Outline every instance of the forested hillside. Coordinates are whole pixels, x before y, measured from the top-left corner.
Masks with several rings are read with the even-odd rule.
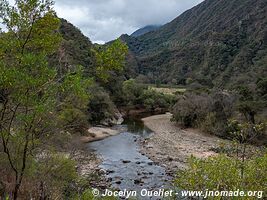
[[[137,67],[138,73],[145,75],[151,82],[157,79],[162,83],[183,84],[191,84],[209,86],[232,86],[232,84],[253,83],[259,78],[266,76],[267,72],[267,2],[264,0],[207,0],[202,3],[187,11],[169,23],[163,26],[159,29],[136,38],[125,35],[121,37],[128,45],[136,60],[135,62],[129,62],[129,65]]]
[[[95,62],[96,63],[93,51],[93,45],[90,40],[90,39],[83,35],[81,31],[73,25],[64,19],[60,19],[60,23],[59,32],[61,33],[63,40],[60,47],[59,48],[55,54],[50,58],[50,62],[55,65],[61,65],[61,68],[67,68],[71,66],[80,65],[85,67],[88,72],[92,75],[94,66]]]

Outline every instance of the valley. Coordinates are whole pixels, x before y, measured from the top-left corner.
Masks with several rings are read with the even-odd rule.
[[[0,6],[0,200],[56,199],[63,200],[98,200],[143,199],[162,200],[204,198],[193,191],[212,193],[206,199],[240,199],[249,200],[267,197],[267,28],[267,0],[205,0],[191,5],[190,9],[175,16],[165,10],[173,9],[174,5],[186,6],[184,1],[154,3],[144,0],[144,6],[139,2],[107,0],[107,3],[92,1],[69,1],[54,5],[61,0],[17,0],[13,2],[2,0]],[[153,18],[146,16],[153,10],[145,4],[157,7],[158,15],[152,14]],[[234,192],[239,193],[235,196],[223,196],[222,191]],[[118,35],[110,41],[104,40],[111,35]],[[70,16],[72,23],[63,17]],[[247,194],[242,196],[239,191]]]

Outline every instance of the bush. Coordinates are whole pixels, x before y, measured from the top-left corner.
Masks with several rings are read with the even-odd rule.
[[[142,104],[141,97],[143,93],[146,88],[141,84],[137,83],[134,79],[129,79],[123,83],[123,91],[124,101],[125,105],[131,106],[135,105]]]
[[[92,86],[90,89],[90,95],[91,93],[90,100],[88,105],[89,121],[92,123],[98,123],[104,119],[112,118],[113,117],[115,112],[115,108],[116,108],[114,104],[110,98],[109,94],[101,87],[97,86]]]
[[[187,94],[179,99],[173,108],[172,113],[173,111],[173,120],[179,122],[182,126],[187,127],[193,127],[200,128],[204,131],[217,135],[222,136],[227,136],[227,120],[233,115],[234,111],[233,106],[234,108],[234,103],[235,99],[229,94],[222,92],[215,92],[211,94],[203,93],[197,94],[191,93]]]
[[[201,129],[208,133],[212,134],[216,132],[218,129],[217,125],[218,123],[216,121],[216,113],[212,112],[211,112],[209,113],[208,113],[203,122],[200,126],[201,126]]]
[[[44,151],[37,156],[28,158],[27,169],[25,172],[24,177],[19,193],[21,197],[20,199],[65,199],[66,192],[69,187],[77,180],[78,176],[75,167],[76,163],[65,155],[61,153],[56,153],[48,151]],[[8,199],[9,194],[12,194],[13,190],[11,186],[15,184],[15,180],[12,176],[12,172],[3,154],[0,154],[1,161],[0,162],[0,177],[1,175],[0,187],[3,181],[2,191],[0,190],[0,197],[3,197],[3,199]]]
[[[175,101],[175,97],[174,95],[164,94],[156,91],[152,89],[147,89],[146,91],[145,89],[141,97],[141,101],[142,101],[144,106],[148,109],[152,111],[158,108],[164,109],[168,109],[173,105]]]
[[[88,127],[89,126],[87,117],[85,112],[81,111],[80,109],[72,108],[68,108],[64,110],[63,110],[58,114],[60,114],[59,119],[60,117],[60,122],[64,129],[70,131],[74,133],[80,132],[81,134],[85,133]]]
[[[156,91],[152,89],[148,89],[147,87],[142,84],[137,83],[134,79],[126,80],[123,84],[123,88],[124,104],[128,106],[140,106],[145,107],[148,111],[153,111],[158,108],[163,109],[169,109],[171,105],[173,105],[175,101],[175,97],[174,95],[164,94]]]
[[[224,155],[220,155],[216,157],[212,157],[203,160],[192,157],[189,160],[189,169],[182,171],[177,172],[177,178],[175,181],[175,185],[180,188],[188,190],[207,191],[235,191],[238,189],[241,191],[267,191],[266,177],[267,167],[267,153],[265,155],[245,161],[244,165],[242,163],[242,167],[244,166],[244,175],[242,178],[241,167],[241,163],[240,159],[231,158]],[[222,197],[210,197],[207,199],[222,199]],[[232,198],[235,199],[240,199],[240,197]]]
[[[192,94],[188,94],[188,95],[181,97],[175,105],[173,109],[173,116],[176,121],[180,122],[183,126],[188,127],[198,127],[198,123],[204,120],[210,109],[210,102],[211,100],[209,96],[205,94],[199,95]]]

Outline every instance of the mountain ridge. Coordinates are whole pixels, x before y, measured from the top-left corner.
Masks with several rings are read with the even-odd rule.
[[[161,27],[157,30],[135,38],[125,35],[121,36],[121,39],[128,44],[130,50],[134,55],[137,62],[138,73],[145,75],[151,80],[158,79],[163,83],[186,84],[190,79],[199,84],[203,84],[203,82],[211,82],[215,85],[224,85],[242,82],[250,83],[267,74],[266,70],[267,52],[267,12],[265,0],[207,0],[180,15],[172,21]],[[200,81],[197,79],[206,79]]]
[[[138,37],[152,31],[154,31],[160,28],[162,26],[160,25],[148,25],[146,26],[141,28],[137,30],[130,35],[133,37]]]

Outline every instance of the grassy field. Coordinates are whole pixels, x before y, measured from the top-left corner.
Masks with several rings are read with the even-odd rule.
[[[157,92],[159,92],[165,94],[169,94],[184,93],[186,90],[186,88],[178,87],[165,87],[161,85],[160,87],[156,87],[155,85],[149,85],[149,89],[153,90]]]

